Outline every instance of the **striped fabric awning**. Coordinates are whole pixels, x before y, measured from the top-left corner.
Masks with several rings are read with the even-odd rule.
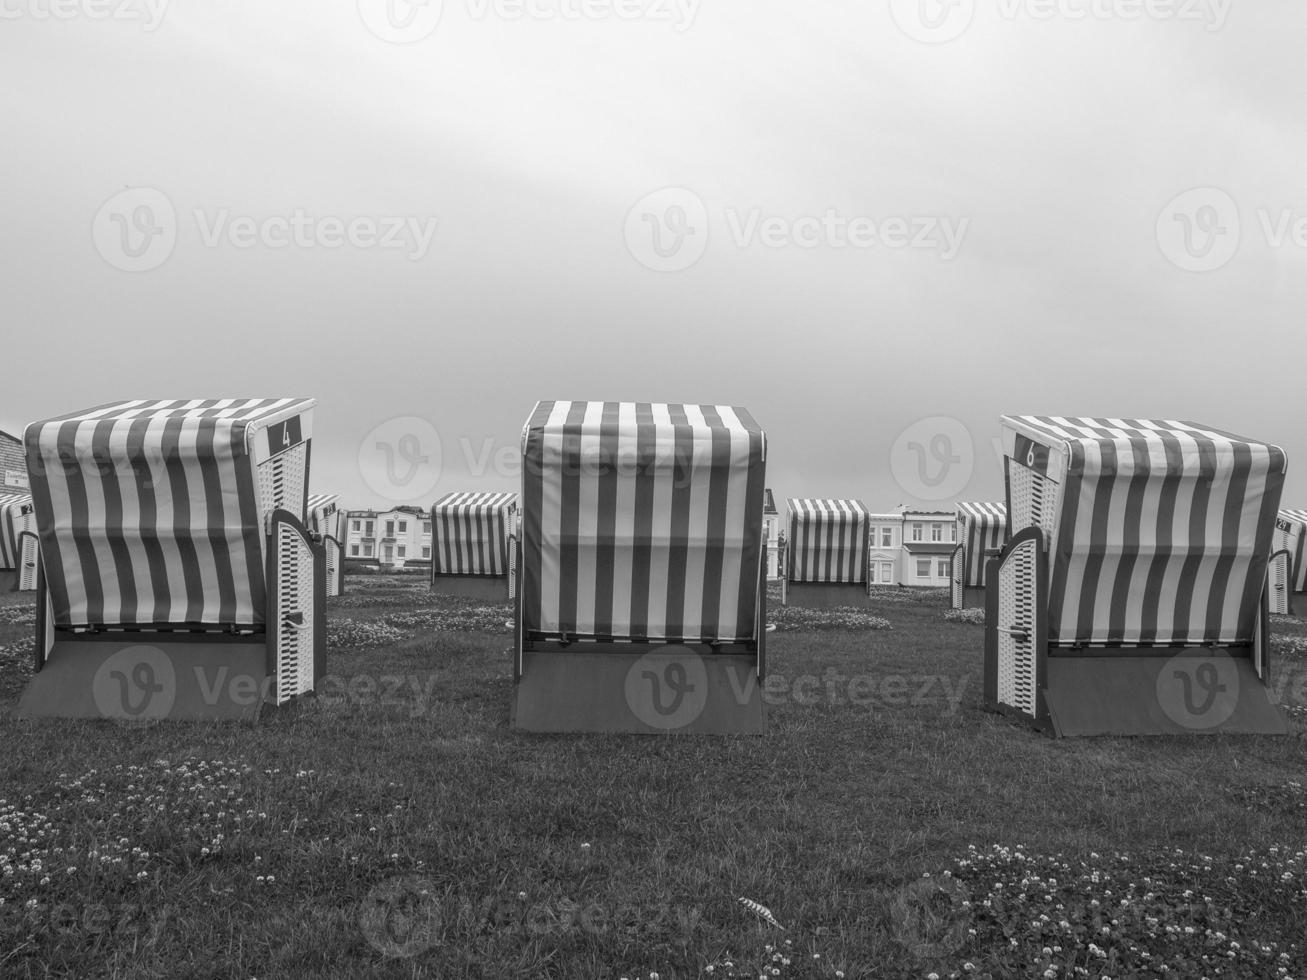
[[[307,498],[306,508],[307,518],[306,525],[309,530],[319,535],[338,537],[340,512],[338,504],[341,495],[334,493],[310,493]]]
[[[1122,419],[1004,416],[1004,448],[1010,458],[1009,495],[1014,517],[1031,509],[1015,497],[1013,478],[1049,481],[1041,491],[1043,501],[1061,500],[1057,511],[1044,519],[1050,533],[1049,623],[1052,642],[1110,644],[1247,643],[1253,636],[1286,468],[1286,456],[1281,448],[1187,422]]]
[[[1007,516],[1006,505],[1002,503],[976,503],[960,502],[956,505],[957,519],[957,541],[963,548],[963,586],[969,588],[979,588],[985,585],[986,552],[1002,549],[1005,543],[1007,528]]]
[[[865,583],[867,578],[869,511],[861,501],[847,499],[789,498],[788,505],[790,522],[788,570],[790,582]]]
[[[603,402],[545,401],[536,405],[523,433],[523,626],[528,635],[643,641],[731,641],[756,639],[757,597],[761,567],[766,435],[746,410],[725,406]]]
[[[432,540],[433,574],[504,576],[508,575],[508,541],[513,532],[518,496],[512,492],[449,492],[432,506]]]
[[[313,399],[140,400],[116,403],[28,425],[25,444],[54,624],[59,627],[105,626],[258,625],[265,621],[265,518],[278,503],[303,518]],[[302,472],[290,473],[284,460],[302,458]]]
[[[35,531],[36,527],[32,518],[33,504],[31,495],[25,492],[8,492],[0,491],[0,571],[11,571],[19,568],[21,551],[19,535],[27,530]]]
[[[1307,510],[1281,509],[1277,516],[1275,542],[1272,551],[1285,550],[1290,551],[1290,562],[1292,587],[1295,592],[1307,592]]]

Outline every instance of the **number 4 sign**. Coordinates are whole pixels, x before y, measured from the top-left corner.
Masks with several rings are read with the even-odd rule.
[[[267,430],[269,455],[276,455],[298,445],[302,440],[302,433],[301,420],[299,416],[294,416],[288,419],[270,425]]]

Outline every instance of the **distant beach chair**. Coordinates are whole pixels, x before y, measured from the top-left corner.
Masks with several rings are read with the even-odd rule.
[[[501,602],[511,598],[514,567],[513,551],[518,517],[518,494],[510,492],[449,492],[435,502],[431,509],[432,589],[436,593]]]
[[[956,539],[959,543],[954,550],[952,559],[951,594],[952,609],[983,608],[985,600],[985,577],[987,563],[1001,552],[1007,536],[1007,509],[1004,503],[975,503],[959,502],[956,506]]]
[[[839,606],[862,606],[868,603],[868,566],[870,542],[870,512],[859,499],[789,498],[789,532],[786,538],[786,578],[784,586],[785,604],[814,608],[829,608]]]
[[[344,562],[345,512],[339,508],[339,495],[334,493],[309,494],[307,501],[308,529],[318,540],[324,551],[325,565],[325,596],[329,598],[341,595],[344,591]]]

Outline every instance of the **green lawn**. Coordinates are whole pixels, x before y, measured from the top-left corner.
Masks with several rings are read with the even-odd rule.
[[[357,577],[329,612],[334,638],[323,695],[253,726],[21,722],[7,716],[23,685],[32,632],[29,597],[0,596],[0,834],[0,977],[451,978],[768,977],[1086,976],[1307,977],[1307,739],[1192,737],[1055,741],[980,709],[981,627],[944,621],[943,595],[887,595],[870,616],[841,618],[836,629],[786,611],[769,639],[769,732],[760,738],[532,736],[510,730],[509,609],[433,599],[419,579]],[[1277,665],[1287,697],[1307,704],[1307,640],[1291,641]],[[1277,620],[1277,633],[1307,638],[1302,621]],[[782,930],[739,902],[741,896],[766,906]]]

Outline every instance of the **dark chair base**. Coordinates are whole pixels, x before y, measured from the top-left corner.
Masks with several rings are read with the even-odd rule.
[[[755,654],[712,653],[705,647],[577,643],[563,650],[527,651],[513,693],[512,726],[525,731],[660,734],[755,734],[765,731],[766,716]]]
[[[135,721],[162,720],[256,720],[273,693],[273,679],[267,672],[267,645],[264,635],[242,638],[182,634],[185,639],[166,639],[168,634],[136,632],[119,634],[57,635],[43,667],[32,676],[18,704],[16,716],[26,718],[49,717]]]
[[[432,593],[437,594],[449,595],[491,602],[505,602],[509,600],[508,587],[508,580],[507,576],[453,575],[435,575],[432,584]]]

